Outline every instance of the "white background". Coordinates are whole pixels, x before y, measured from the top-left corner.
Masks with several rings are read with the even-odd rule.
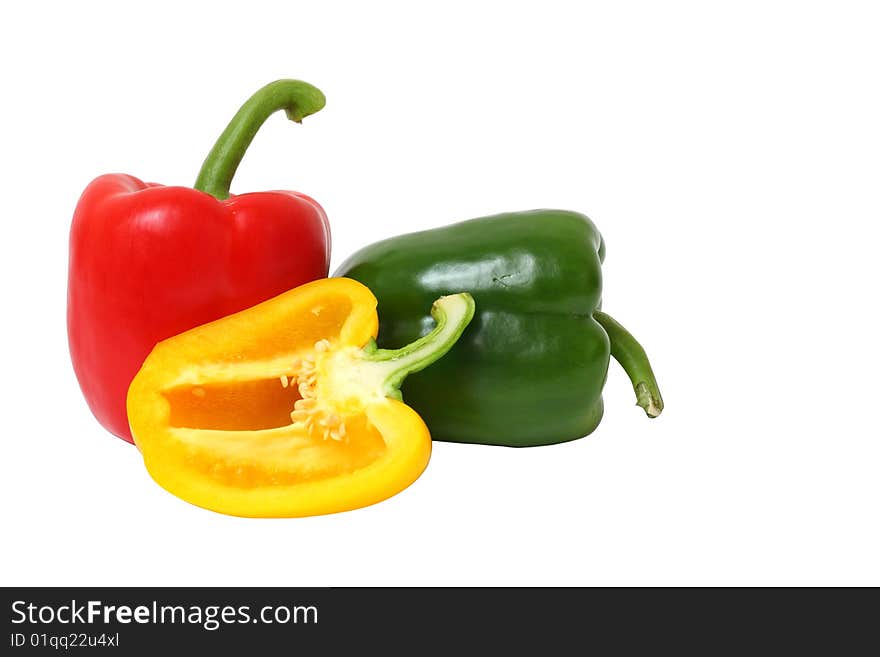
[[[880,116],[878,15],[870,2],[443,3],[430,10],[420,3],[250,2],[244,3],[5,3],[0,16],[0,59],[3,69],[0,272],[2,291],[2,539],[0,577],[4,585],[701,585],[880,584],[877,300],[880,203]],[[69,363],[65,327],[67,234],[75,200],[94,175],[117,170],[162,183],[191,185],[204,156],[237,107],[258,87],[281,76],[306,79],[326,91],[328,106],[299,126],[273,116],[256,138],[233,184],[233,192],[278,188],[302,190],[322,202],[334,228],[334,268],[351,251],[379,238],[499,211],[553,206],[586,212],[606,237],[605,307],[636,333],[650,353],[668,408],[651,422],[635,406],[629,382],[614,363],[606,386],[606,417],[592,437],[530,451],[437,443],[429,469],[410,489],[375,507],[327,517],[262,521],[225,517],[190,506],[159,489],[146,474],[136,449],[106,434],[87,411]]]

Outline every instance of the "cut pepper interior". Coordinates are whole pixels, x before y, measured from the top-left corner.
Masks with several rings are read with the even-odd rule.
[[[474,314],[473,300],[466,293],[442,297],[431,310],[437,326],[432,332],[400,350],[377,349],[374,340],[377,331],[376,300],[367,288],[351,279],[335,278],[309,283],[249,309],[176,336],[157,345],[129,387],[128,412],[133,436],[152,477],[167,490],[194,504],[232,515],[267,517],[300,516],[336,512],[372,504],[403,490],[423,472],[431,453],[430,435],[418,415],[400,401],[399,387],[406,375],[429,365],[451,348]]]
[[[290,410],[300,398],[296,385],[282,387],[277,379],[178,386],[162,393],[168,402],[170,410],[169,422],[172,427],[197,429],[248,430],[252,431],[282,427],[290,423]]]

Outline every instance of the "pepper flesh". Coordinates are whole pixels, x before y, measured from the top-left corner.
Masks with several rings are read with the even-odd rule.
[[[331,237],[325,212],[316,201],[300,193],[282,191],[229,195],[229,183],[249,143],[268,116],[282,108],[292,120],[299,121],[324,107],[324,95],[310,84],[293,80],[281,80],[261,88],[237,113],[205,161],[195,189],[155,185],[124,174],[102,175],[88,185],[77,205],[71,225],[67,316],[70,354],[80,387],[95,417],[109,431],[130,442],[131,438],[126,411],[126,394],[129,384],[153,346],[165,338],[256,304],[301,284],[328,275]]]
[[[135,378],[128,393],[128,410],[132,432],[150,475],[167,490],[193,504],[227,514],[254,517],[289,517],[331,513],[370,505],[403,490],[421,474],[430,459],[431,445],[429,430],[415,412],[399,400],[397,389],[407,374],[427,366],[450,349],[474,314],[473,300],[465,293],[440,298],[431,309],[437,326],[429,335],[400,350],[378,350],[373,340],[377,330],[376,300],[369,290],[355,281],[339,278],[308,283],[254,307],[176,336],[157,345]]]
[[[605,253],[604,241],[593,222],[582,214],[560,210],[535,210],[480,218],[384,240],[361,249],[342,264],[335,274],[360,280],[376,294],[383,322],[377,342],[391,344],[409,341],[423,333],[425,301],[456,287],[470,290],[476,301],[478,314],[451,352],[435,366],[408,379],[402,391],[408,403],[427,421],[434,439],[508,446],[531,446],[557,443],[586,436],[598,426],[603,414],[602,392],[611,354],[624,366],[637,392],[638,403],[653,417],[662,410],[662,399],[645,353],[631,335],[600,310],[602,294],[601,264]]]

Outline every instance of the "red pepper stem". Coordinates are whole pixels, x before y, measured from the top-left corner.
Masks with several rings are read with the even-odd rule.
[[[246,151],[259,129],[270,115],[283,109],[289,119],[298,123],[305,117],[318,111],[325,106],[325,97],[321,91],[308,83],[296,80],[278,80],[265,86],[252,95],[241,107],[220,136],[205,160],[198,175],[194,188],[210,194],[220,200],[228,199],[232,179]]]
[[[604,328],[610,339],[611,354],[623,368],[629,377],[635,391],[637,399],[637,405],[643,408],[649,417],[657,417],[663,409],[663,402],[658,385],[647,356],[643,348],[638,342],[624,327],[611,317],[603,312],[596,310],[593,314],[594,319]]]

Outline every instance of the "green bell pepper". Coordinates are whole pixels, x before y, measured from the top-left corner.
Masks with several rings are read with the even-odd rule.
[[[430,331],[433,322],[424,311],[437,297],[462,290],[470,291],[476,302],[476,316],[452,350],[432,367],[408,377],[402,389],[405,401],[421,415],[436,440],[515,446],[532,446],[558,443],[585,436],[597,428],[603,413],[602,393],[611,354],[624,367],[634,386],[639,404],[653,418],[661,412],[663,404],[651,367],[643,349],[621,325],[599,310],[601,302],[601,264],[604,258],[604,241],[592,221],[582,214],[557,210],[537,210],[479,218],[436,229],[399,236],[365,247],[343,263],[335,275],[350,277],[367,285],[378,299],[382,321],[377,341],[380,346],[407,344]]]

